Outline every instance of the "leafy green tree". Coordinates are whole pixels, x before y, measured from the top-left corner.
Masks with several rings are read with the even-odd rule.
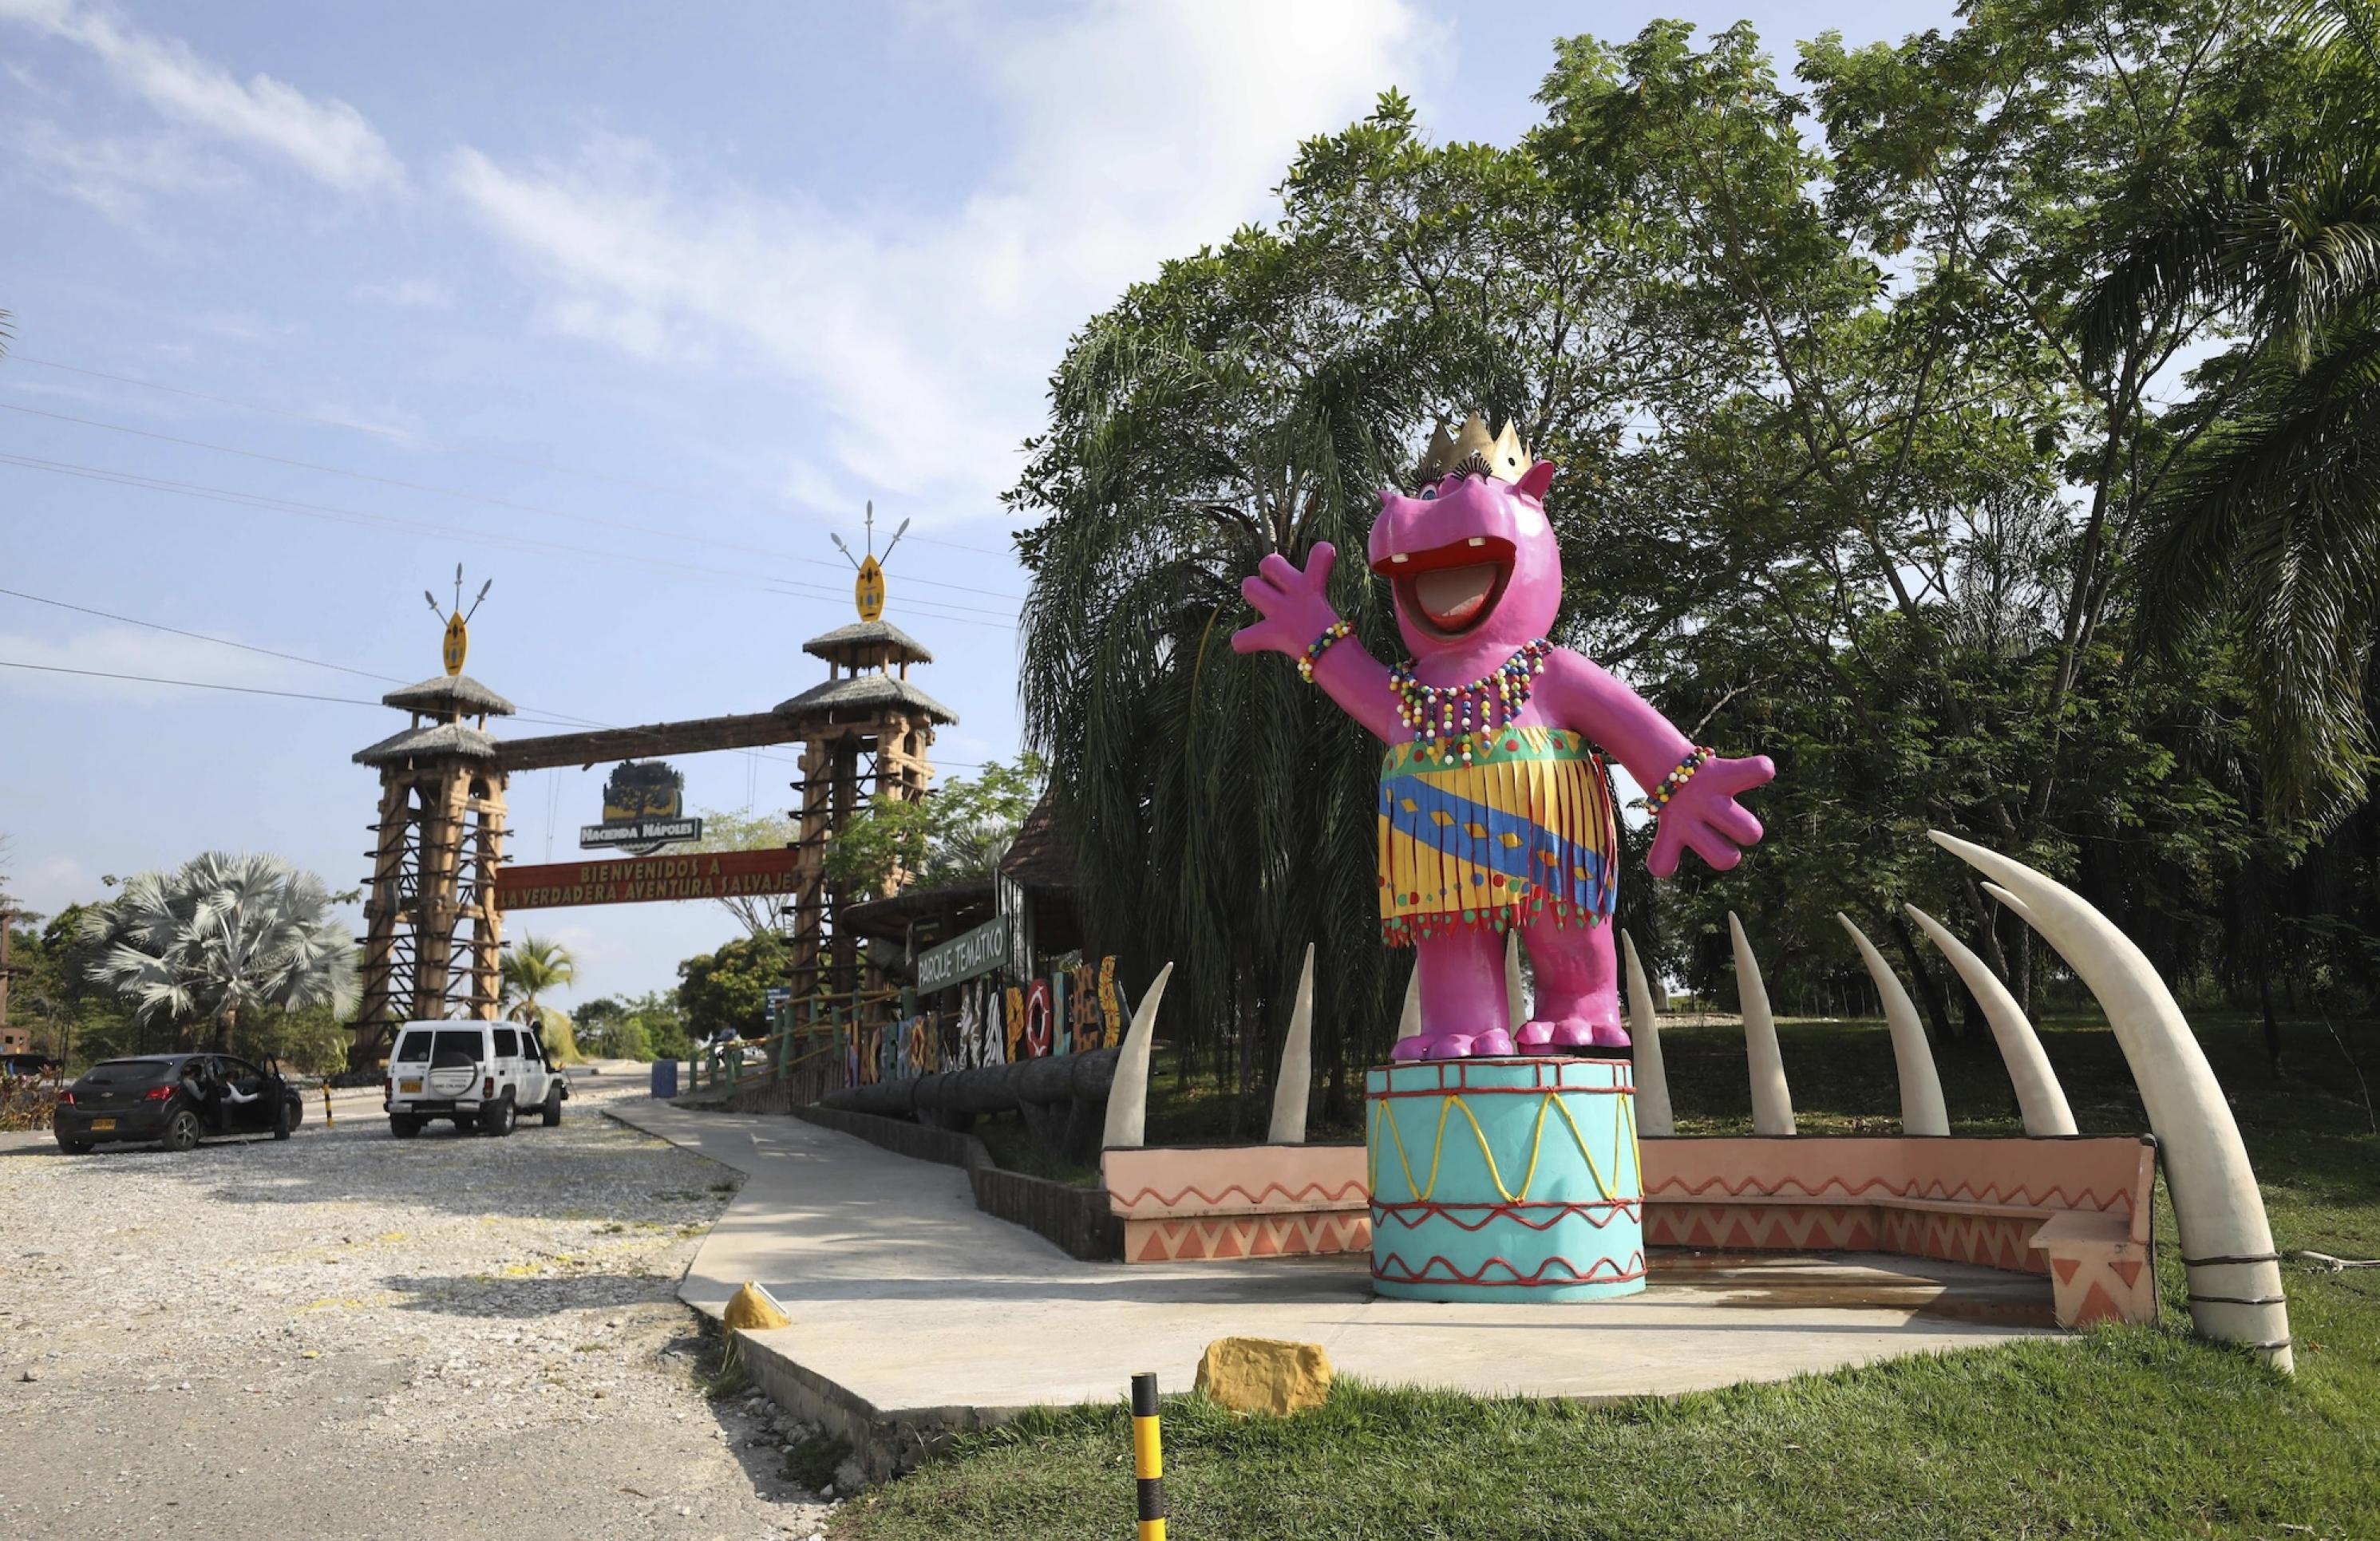
[[[586,1002],[571,1013],[576,1042],[583,1052],[602,1057],[646,1061],[654,1057],[644,1026],[623,1003],[607,996]]]
[[[973,778],[953,778],[922,799],[907,800],[880,795],[846,822],[827,845],[824,866],[828,882],[849,892],[877,892],[900,875],[922,886],[932,887],[989,878],[1040,795],[1048,770],[1041,757],[1028,752],[1013,764],[987,760]]]
[[[67,1064],[114,1056],[170,1047],[175,1041],[171,1027],[136,1021],[125,1002],[113,989],[91,979],[89,969],[94,949],[85,940],[84,919],[96,906],[75,903],[38,926],[28,923],[43,917],[21,913],[12,929],[12,961],[21,971],[10,987],[11,1021],[33,1032],[37,1048]]]
[[[210,1029],[212,1048],[230,1052],[240,1023],[272,1011],[326,1005],[343,1013],[354,1003],[356,970],[349,928],[334,914],[332,897],[319,878],[271,855],[206,853],[171,873],[146,872],[128,880],[117,900],[83,916],[83,940],[95,950],[87,973],[128,1001],[137,1020],[170,1025],[179,1037]]]
[[[766,1028],[766,989],[783,985],[787,959],[783,942],[772,934],[739,938],[680,964],[676,1000],[686,1033],[697,1040],[711,1037],[725,1028],[740,1035],[757,1037]]]
[[[2254,12],[2203,0],[2118,6],[2087,0],[1983,0],[1961,30],[1852,52],[1824,36],[1804,52],[1805,99],[1782,90],[1747,27],[1725,30],[1698,50],[1682,24],[1657,23],[1622,48],[1566,41],[1543,93],[1549,117],[1532,141],[1584,220],[1622,219],[1652,236],[1658,274],[1640,300],[1706,333],[1682,416],[1656,416],[1631,479],[1687,510],[1683,525],[1752,558],[1722,610],[1701,605],[1646,681],[1682,722],[1736,700],[1739,728],[1776,734],[1781,774],[1762,812],[1791,838],[1770,842],[1734,880],[1688,879],[1670,907],[1706,977],[1724,971],[1723,918],[1696,895],[1723,892],[1739,907],[1769,887],[1781,950],[1840,972],[1853,966],[1822,906],[1780,900],[1815,892],[1897,936],[1938,1026],[1951,1027],[1936,966],[1898,915],[1913,899],[1963,931],[2023,997],[2039,967],[2029,934],[1917,839],[1925,827],[1955,828],[2084,881],[2119,918],[2157,921],[2156,902],[2183,885],[2125,882],[2131,831],[2161,828],[2218,872],[2240,860],[2240,780],[2223,761],[2221,654],[2153,665],[2127,645],[2136,612],[2122,556],[2176,457],[2152,387],[2174,359],[2215,335],[2204,306],[2164,303],[2096,357],[2071,341],[2077,308],[2100,263],[2105,224],[2138,204],[2142,177],[2190,176],[2217,136],[2269,133],[2278,100]]]
[[[673,993],[652,991],[628,998],[623,1004],[627,1025],[642,1034],[651,1059],[684,1059],[692,1051],[683,1013]]]
[[[581,1058],[568,1016],[541,1001],[540,996],[570,987],[576,981],[575,963],[562,945],[526,933],[504,953],[501,964],[501,1004],[514,1021],[538,1026],[550,1052],[559,1061],[574,1062]]]

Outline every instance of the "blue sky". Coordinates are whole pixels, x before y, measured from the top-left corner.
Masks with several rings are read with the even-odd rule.
[[[419,593],[492,577],[468,669],[537,717],[624,723],[763,710],[823,677],[799,642],[850,617],[849,573],[826,537],[857,538],[862,504],[915,525],[892,564],[889,613],[939,655],[917,677],[963,718],[936,746],[945,774],[1015,751],[1014,623],[1023,587],[998,504],[1067,333],[1160,262],[1264,217],[1297,140],[1359,117],[1383,87],[1405,90],[1436,138],[1509,140],[1528,127],[1554,36],[1629,36],[1656,14],[1719,26],[1747,15],[1779,55],[1828,27],[1858,42],[1951,22],[1947,6],[1439,4],[1394,0],[885,6],[114,6],[0,1],[0,308],[15,311],[13,356],[0,362],[0,661],[342,698],[297,699],[0,667],[0,816],[13,894],[39,910],[104,894],[100,877],[176,862],[205,848],[273,849],[349,888],[361,880],[374,780],[347,756],[398,725],[380,691],[437,673],[439,626]],[[581,998],[671,985],[675,961],[735,933],[722,912],[691,904],[525,916],[578,955]],[[601,769],[524,774],[511,789],[516,860],[566,859],[598,807]],[[689,807],[783,807],[790,758],[729,754],[684,758]],[[176,627],[316,662],[225,648],[128,623]]]

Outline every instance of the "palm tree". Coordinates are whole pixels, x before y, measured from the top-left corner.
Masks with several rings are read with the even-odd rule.
[[[2365,689],[2375,621],[2380,618],[2380,0],[2297,0],[2286,31],[2301,51],[2305,109],[2279,141],[2253,147],[2204,185],[2170,193],[2094,292],[2080,316],[2085,346],[2106,352],[2156,304],[2188,297],[2231,313],[2244,333],[2241,345],[2201,371],[2209,388],[2174,419],[2190,447],[2160,497],[2144,545],[2144,614],[2170,644],[2211,613],[2238,626],[2258,679],[2275,809],[2333,818],[2361,795],[2373,736]]]
[[[568,1016],[539,1001],[541,995],[575,984],[575,963],[562,945],[526,934],[506,953],[502,961],[502,998],[513,1020],[539,1027],[549,1050],[557,1060],[575,1061],[580,1058]]]
[[[129,879],[117,900],[84,917],[83,933],[96,953],[89,977],[129,999],[139,1021],[165,1021],[181,1032],[212,1024],[215,1050],[229,1052],[239,1019],[261,1009],[328,1005],[342,1013],[353,1005],[356,963],[348,927],[334,916],[332,897],[319,878],[273,855],[206,853],[172,873],[147,872]]]

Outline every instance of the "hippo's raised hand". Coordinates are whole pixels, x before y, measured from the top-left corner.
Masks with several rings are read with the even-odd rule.
[[[1709,760],[1678,788],[1658,815],[1656,838],[1647,857],[1647,869],[1656,878],[1668,878],[1676,871],[1682,848],[1690,846],[1715,870],[1728,870],[1739,863],[1743,850],[1762,838],[1763,827],[1757,818],[1736,801],[1737,795],[1772,781],[1776,768],[1767,756],[1742,758]]]
[[[1329,542],[1318,542],[1312,549],[1306,567],[1303,572],[1278,552],[1262,558],[1257,573],[1242,582],[1243,596],[1263,619],[1232,634],[1232,647],[1242,654],[1269,649],[1298,658],[1340,618],[1326,597],[1326,587],[1336,560],[1336,548]]]

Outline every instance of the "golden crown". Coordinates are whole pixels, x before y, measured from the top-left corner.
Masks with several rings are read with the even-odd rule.
[[[1450,434],[1441,423],[1414,473],[1415,487],[1430,485],[1451,474],[1477,474],[1515,483],[1531,467],[1532,458],[1510,420],[1492,437],[1484,419],[1476,413],[1470,416],[1457,433]]]

